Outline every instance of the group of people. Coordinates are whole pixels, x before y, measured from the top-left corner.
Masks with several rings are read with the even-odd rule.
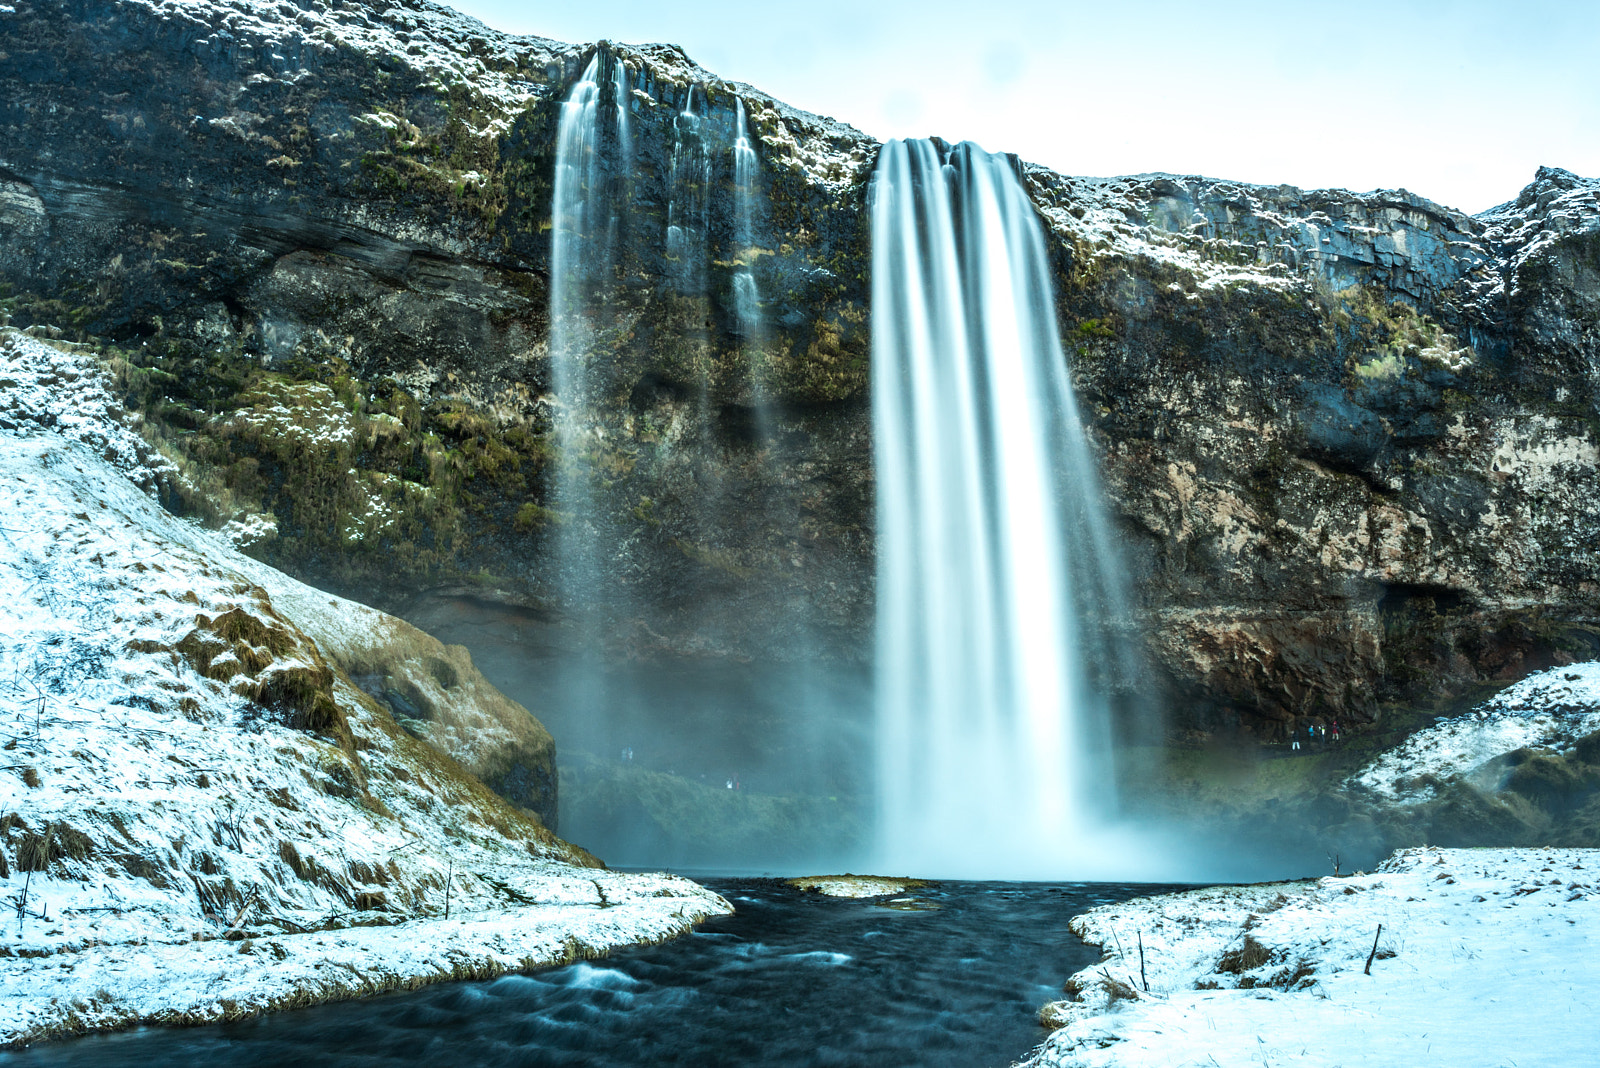
[[[1341,737],[1340,725],[1336,719],[1329,724],[1308,724],[1303,731],[1297,727],[1291,728],[1291,750],[1298,750],[1302,749],[1301,738],[1305,738],[1308,744],[1315,743],[1326,745],[1329,741],[1338,742]]]

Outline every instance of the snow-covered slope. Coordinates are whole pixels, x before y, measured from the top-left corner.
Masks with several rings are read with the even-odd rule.
[[[717,896],[675,877],[622,875],[578,865],[588,860],[465,773],[453,759],[403,731],[326,656],[310,634],[363,627],[377,614],[311,590],[239,554],[227,541],[166,514],[145,489],[164,474],[160,459],[125,428],[90,361],[13,333],[0,335],[0,809],[0,880],[14,915],[0,934],[0,1046],[50,1034],[158,1021],[215,1019],[460,976],[487,975],[598,954],[617,944],[668,938],[729,907]]]
[[[1462,716],[1447,719],[1412,736],[1399,746],[1379,756],[1352,777],[1349,784],[1388,802],[1414,802],[1432,797],[1441,777],[1470,775],[1499,758],[1518,749],[1538,747],[1564,753],[1576,740],[1600,730],[1600,662],[1587,662],[1554,668],[1528,676]],[[1486,788],[1497,789],[1498,783],[1483,783]]]
[[[1079,1000],[1051,1004],[1041,1015],[1059,1028],[1025,1063],[1031,1068],[1254,1065],[1317,1067],[1341,1065],[1448,1066],[1567,1066],[1592,1063],[1595,1030],[1590,1008],[1600,987],[1600,850],[1448,850],[1421,848],[1398,852],[1371,875],[1183,892],[1104,906],[1072,920],[1073,931],[1106,949],[1102,962],[1077,974],[1067,984]]]

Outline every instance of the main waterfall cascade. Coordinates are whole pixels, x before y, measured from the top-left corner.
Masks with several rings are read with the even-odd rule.
[[[872,186],[872,383],[878,514],[877,659],[879,837],[883,870],[989,877],[1073,877],[1097,868],[1094,841],[1112,790],[1108,702],[1093,679],[1119,671],[1111,625],[1121,612],[1119,571],[1099,503],[1095,467],[1077,413],[1059,338],[1042,232],[1010,159],[965,143],[947,152],[931,141],[891,141],[883,147]]]

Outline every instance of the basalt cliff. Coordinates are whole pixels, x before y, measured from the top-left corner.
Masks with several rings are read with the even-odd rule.
[[[530,647],[563,649],[578,615],[601,612],[604,656],[633,663],[782,663],[800,654],[859,667],[871,653],[874,575],[868,215],[876,142],[855,130],[716,77],[670,46],[574,45],[502,34],[426,0],[248,3],[243,0],[6,0],[0,7],[0,292],[12,327],[87,344],[116,377],[123,404],[180,471],[163,490],[169,508],[228,531],[247,552],[311,583],[423,622],[450,612],[511,621]],[[1392,707],[1440,707],[1533,670],[1600,654],[1600,183],[1549,167],[1505,205],[1473,217],[1405,192],[1308,191],[1171,175],[1077,179],[1018,162],[1052,245],[1059,323],[1131,577],[1142,644],[1178,731],[1269,737],[1316,717],[1366,725]],[[557,465],[550,355],[551,208],[560,106],[598,46],[632,126],[627,188],[604,298],[615,311],[590,359],[592,465],[605,472],[596,508],[609,517],[605,580],[587,605],[553,581],[551,553],[565,517],[551,496]],[[733,170],[736,99],[746,114],[762,192],[747,248],[736,247]],[[687,196],[697,207],[694,271],[666,235]],[[761,293],[759,332],[737,315],[734,280],[745,271]],[[680,116],[692,111],[702,166],[686,179]]]

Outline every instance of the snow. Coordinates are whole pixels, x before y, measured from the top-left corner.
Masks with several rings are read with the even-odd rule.
[[[543,84],[521,75],[521,71],[545,77],[579,49],[541,38],[506,34],[431,0],[400,0],[381,9],[351,3],[302,0],[293,5],[246,0],[118,0],[193,35],[190,49],[203,56],[217,54],[262,60],[274,72],[256,77],[293,82],[315,64],[316,55],[341,47],[401,62],[440,88],[466,83],[489,105],[479,137],[505,134],[517,114],[549,89]]]
[[[1030,164],[1023,169],[1041,211],[1055,229],[1087,245],[1098,253],[1147,260],[1184,273],[1186,285],[1176,289],[1195,301],[1202,293],[1265,290],[1310,294],[1319,284],[1348,285],[1366,268],[1383,268],[1395,288],[1443,290],[1464,276],[1490,278],[1491,251],[1481,238],[1482,224],[1461,213],[1400,190],[1380,190],[1359,194],[1341,190],[1308,190],[1158,173],[1104,178],[1061,175]],[[1178,205],[1189,205],[1188,217],[1174,218]]]
[[[1535,181],[1523,190],[1517,199],[1484,212],[1478,218],[1487,225],[1487,236],[1512,250],[1510,264],[1517,268],[1564,237],[1600,228],[1600,179],[1585,178],[1558,168],[1540,168]]]
[[[1269,1065],[1326,1068],[1337,1065],[1568,1066],[1591,1063],[1595,1030],[1589,1008],[1600,988],[1600,850],[1434,849],[1400,850],[1370,875],[1241,887],[1220,887],[1149,897],[1095,909],[1071,921],[1073,932],[1106,948],[1104,960],[1070,980],[1081,999],[1049,1005],[1042,1016],[1061,1027],[1023,1063],[1030,1068]],[[1140,979],[1140,939],[1149,993]],[[1370,976],[1363,968],[1378,936]]]
[[[1456,775],[1467,776],[1500,756],[1524,747],[1568,748],[1581,736],[1600,730],[1600,662],[1585,662],[1537,672],[1504,690],[1465,715],[1445,720],[1408,738],[1405,742],[1376,758],[1350,778],[1349,783],[1389,801],[1406,803],[1426,800],[1434,795],[1433,779]]]
[[[1071,920],[1071,930],[1106,950],[1103,961],[1068,980],[1074,999],[1047,1005],[1040,1017],[1059,1030],[1024,1063],[1032,1068],[1264,1064],[1312,1067],[1365,1064],[1481,1066],[1588,1064],[1595,1030],[1582,1010],[1600,991],[1600,849],[1438,849],[1401,849],[1370,875],[1185,891],[1101,907]],[[1351,789],[1393,806],[1426,802],[1441,779],[1500,773],[1501,757],[1524,746],[1563,750],[1600,728],[1600,661],[1538,671],[1461,716],[1441,721],[1374,759],[1347,780]],[[1376,936],[1378,945],[1370,976],[1364,970]]]
[[[66,439],[82,443],[99,453],[100,457],[142,488],[152,488],[160,478],[171,477],[176,470],[123,421],[131,422],[135,417],[125,414],[109,393],[102,375],[70,343],[45,344],[17,331],[0,330],[0,434],[25,428],[48,429]]]
[[[597,955],[616,945],[669,938],[730,907],[714,894],[676,876],[619,874],[580,865],[586,860],[409,734],[326,661],[336,648],[381,640],[390,617],[304,586],[237,552],[226,538],[167,515],[145,489],[171,472],[118,417],[100,374],[85,356],[6,331],[0,334],[0,856],[0,890],[12,907],[0,935],[0,1047],[60,1032],[158,1022],[200,1021],[462,976],[482,976]],[[292,727],[290,713],[254,699],[285,680],[325,686],[348,726],[317,734]],[[260,628],[231,639],[222,618]]]
[[[475,135],[483,139],[502,137],[526,108],[560,87],[592,46],[504,33],[432,0],[393,0],[380,8],[335,0],[297,0],[294,6],[253,0],[117,0],[121,5],[144,12],[190,37],[186,47],[203,60],[221,57],[266,68],[250,76],[256,80],[295,83],[316,71],[321,56],[343,48],[405,65],[435,88],[467,87],[483,120]],[[679,47],[665,44],[611,45],[633,69],[635,84],[649,86],[646,92],[635,91],[636,106],[655,106],[696,83],[743,96],[772,158],[834,194],[846,189],[875,159],[875,143],[848,125],[793,108],[748,85],[724,81],[692,61]],[[358,116],[358,120],[401,133],[408,124],[403,118],[382,110]],[[238,113],[204,120],[228,130],[253,117]]]

